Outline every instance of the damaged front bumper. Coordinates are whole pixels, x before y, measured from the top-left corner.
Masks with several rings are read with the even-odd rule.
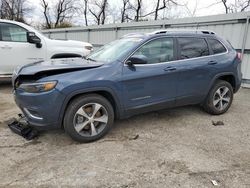
[[[61,127],[60,114],[61,107],[63,103],[64,99],[64,97],[58,90],[54,89],[52,91],[41,93],[28,93],[18,89],[15,89],[13,93],[15,101],[18,107],[20,108],[27,120],[27,121],[31,127],[35,127],[37,130],[41,130],[56,129]]]

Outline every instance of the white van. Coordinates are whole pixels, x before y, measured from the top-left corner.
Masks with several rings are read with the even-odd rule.
[[[83,57],[87,55],[92,51],[93,47],[90,43],[68,40],[56,40],[50,39],[45,36],[33,28],[25,24],[18,22],[0,19],[0,78],[6,78],[11,77],[13,71],[17,66],[24,65],[29,63],[57,58]]]

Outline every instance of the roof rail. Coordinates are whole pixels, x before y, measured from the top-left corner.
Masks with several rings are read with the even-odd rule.
[[[130,34],[126,34],[121,37],[121,38],[134,37],[141,37],[147,35],[144,33],[128,33]]]
[[[158,30],[151,33],[149,34],[157,34],[172,33],[188,33],[203,34],[215,34],[215,32],[207,30],[191,30],[179,29],[175,30],[173,29],[169,29],[167,30]]]

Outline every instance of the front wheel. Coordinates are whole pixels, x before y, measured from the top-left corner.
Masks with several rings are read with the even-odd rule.
[[[112,106],[109,101],[105,98],[99,95],[95,94],[90,94],[88,95],[84,95],[77,98],[72,101],[69,105],[66,111],[64,119],[64,126],[66,133],[70,135],[70,137],[76,141],[81,142],[89,142],[94,141],[102,137],[109,131],[113,124],[114,120],[114,111]]]
[[[205,111],[211,114],[215,115],[219,115],[225,113],[230,107],[232,103],[233,99],[233,89],[230,83],[227,82],[222,80],[217,80],[214,85],[211,89],[207,97],[203,106]]]

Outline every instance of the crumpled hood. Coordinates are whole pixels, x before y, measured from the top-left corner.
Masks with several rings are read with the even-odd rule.
[[[65,58],[63,59],[55,59],[47,61],[41,61],[25,65],[20,68],[16,70],[14,74],[19,75],[34,75],[38,73],[49,72],[51,73],[59,71],[67,71],[65,72],[72,70],[72,71],[76,70],[80,70],[94,68],[99,67],[103,65],[103,63],[101,63],[90,61],[80,58]]]

